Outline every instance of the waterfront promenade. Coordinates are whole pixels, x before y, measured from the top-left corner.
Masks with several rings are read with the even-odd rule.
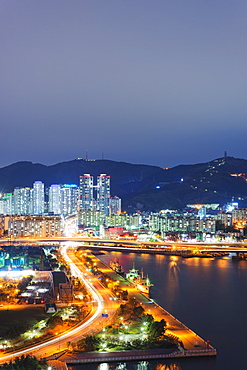
[[[164,319],[167,324],[167,328],[166,333],[179,337],[179,339],[182,343],[178,350],[170,349],[162,349],[112,352],[94,352],[90,353],[84,352],[67,352],[58,359],[68,364],[72,364],[108,361],[108,362],[119,361],[152,359],[165,358],[188,357],[201,356],[214,356],[217,354],[216,349],[211,346],[208,342],[203,339],[151,299],[129,284],[129,282],[106,265],[97,257],[93,256],[93,262],[97,264],[98,269],[109,276],[113,281],[119,281],[119,284],[122,289],[128,290],[129,297],[135,298],[143,307],[146,313],[152,314],[155,320],[159,320]],[[102,322],[102,328],[104,325]]]

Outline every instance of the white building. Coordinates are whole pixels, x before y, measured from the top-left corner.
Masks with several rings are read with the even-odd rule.
[[[13,200],[13,214],[18,215],[28,215],[32,213],[32,209],[33,209],[31,202],[31,189],[27,187],[25,188],[16,188],[14,189]]]
[[[3,215],[12,215],[13,213],[13,194],[11,193],[3,193],[5,194],[1,194],[0,201],[0,214]]]
[[[69,215],[76,214],[78,210],[78,188],[76,185],[72,184],[66,184],[61,187],[61,213],[64,215]]]
[[[105,174],[101,174],[101,175],[97,177],[97,208],[98,210],[103,212],[106,217],[110,214],[110,176],[109,176]]]
[[[49,187],[49,193],[48,208],[48,212],[57,215],[61,214],[61,189],[60,185],[54,184]]]
[[[44,183],[43,183],[40,181],[36,181],[33,185],[33,214],[36,215],[42,215],[44,212]]]
[[[80,202],[79,206],[81,211],[85,211],[90,210],[93,208],[93,199],[94,201],[93,194],[93,176],[92,176],[89,174],[85,174],[81,176],[80,177],[80,183],[79,187],[80,197]]]

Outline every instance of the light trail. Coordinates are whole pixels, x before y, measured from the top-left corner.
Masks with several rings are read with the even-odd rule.
[[[101,314],[104,308],[104,302],[102,297],[98,291],[94,288],[93,284],[91,284],[84,278],[83,274],[80,270],[70,258],[67,253],[68,246],[65,245],[62,249],[61,253],[62,252],[67,262],[70,263],[70,267],[77,276],[82,279],[87,288],[91,293],[98,305],[96,312],[88,320],[77,327],[77,328],[73,329],[66,333],[56,338],[50,340],[46,342],[12,353],[8,355],[0,357],[0,362],[7,361],[12,359],[16,357],[24,355],[28,353],[35,352],[44,348],[55,344],[70,337],[75,334],[79,333],[82,330],[86,328],[94,322]]]

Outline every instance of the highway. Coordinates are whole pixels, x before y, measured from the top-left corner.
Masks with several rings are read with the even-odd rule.
[[[140,241],[125,239],[103,239],[92,237],[94,238],[76,237],[63,237],[41,238],[31,238],[16,238],[12,239],[4,238],[0,238],[0,243],[4,244],[9,243],[9,244],[20,243],[25,244],[32,243],[36,244],[41,243],[49,243],[53,244],[67,242],[75,242],[85,244],[86,242],[90,248],[90,243],[92,243],[91,247],[100,249],[113,250],[122,250],[131,251],[131,250],[161,253],[168,250],[177,250],[192,249],[200,251],[217,252],[230,252],[228,253],[240,252],[247,253],[247,241],[241,242],[215,242],[211,243],[207,242],[182,242],[166,241],[162,242],[144,241]]]
[[[59,352],[66,348],[68,342],[79,340],[84,336],[95,331],[101,331],[103,323],[102,320],[102,313],[108,313],[107,324],[114,316],[118,307],[119,306],[110,299],[111,294],[110,291],[101,286],[95,276],[86,270],[84,266],[75,256],[72,248],[67,244],[62,248],[61,253],[69,264],[73,275],[80,278],[84,283],[86,287],[93,297],[93,301],[92,310],[89,316],[79,325],[65,333],[45,342],[8,354],[2,354],[0,357],[0,363],[4,363],[9,361],[18,356],[30,354],[34,355],[40,358],[48,357],[57,352]]]
[[[80,278],[84,283],[93,298],[92,306],[92,310],[88,317],[81,323],[72,329],[45,342],[8,354],[2,354],[0,357],[0,363],[4,363],[18,356],[30,354],[37,356],[39,358],[48,358],[55,354],[64,350],[68,347],[68,342],[77,341],[87,334],[92,334],[100,331],[107,325],[114,320],[119,305],[119,301],[112,300],[112,294],[110,290],[101,285],[98,279],[90,271],[86,270],[86,266],[75,256],[73,244],[69,243],[65,243],[61,249],[61,253],[67,264],[69,264],[73,276]],[[114,280],[118,280],[121,287],[128,290],[129,297],[134,297],[143,307],[147,313],[151,313],[156,320],[165,319],[168,324],[168,332],[179,337],[182,341],[187,351],[199,352],[207,350],[207,343],[166,311],[136,289],[102,262],[96,257],[92,255],[93,262],[97,264],[100,270],[108,275]]]

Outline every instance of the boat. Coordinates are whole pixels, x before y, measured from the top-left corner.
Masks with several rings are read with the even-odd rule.
[[[123,275],[124,273],[124,271],[122,267],[119,263],[118,261],[111,261],[110,263],[110,267],[113,268],[111,269],[120,275]]]
[[[142,270],[140,275],[138,272],[138,269],[137,271],[134,267],[127,273],[126,274],[126,279],[130,282],[139,290],[143,293],[147,295],[151,294],[150,293],[150,287],[153,286],[153,285],[147,275],[145,277]]]

